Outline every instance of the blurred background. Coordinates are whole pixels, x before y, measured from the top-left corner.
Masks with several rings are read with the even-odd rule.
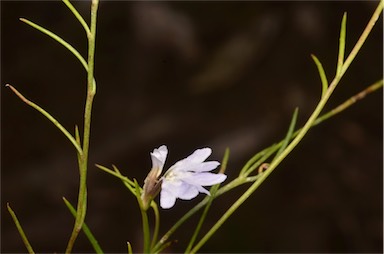
[[[322,62],[330,81],[335,73],[340,24],[343,12],[348,11],[346,50],[348,54],[377,6],[377,1],[304,2],[154,2],[102,1],[99,6],[96,51],[96,69],[97,91],[94,103],[89,169],[87,222],[106,252],[126,253],[126,242],[131,241],[134,251],[141,251],[142,236],[140,215],[135,199],[118,179],[94,167],[95,163],[107,166],[114,164],[126,175],[142,183],[151,166],[149,152],[163,144],[169,147],[168,167],[197,149],[208,146],[213,149],[212,160],[221,160],[226,146],[231,149],[227,172],[230,180],[236,177],[240,169],[252,155],[284,137],[294,108],[299,107],[299,127],[305,122],[318,102],[321,91],[320,79],[310,54],[315,54]],[[56,33],[69,42],[85,56],[87,43],[81,26],[63,3],[54,1],[1,1],[1,126],[2,130],[1,233],[1,252],[26,252],[25,248],[6,208],[6,202],[10,202],[36,252],[63,252],[75,222],[61,199],[65,197],[74,204],[77,200],[78,174],[75,151],[68,140],[38,112],[24,104],[3,85],[10,83],[28,98],[42,106],[72,132],[76,123],[81,125],[84,105],[86,74],[78,60],[55,41],[17,20],[25,17]],[[207,252],[382,252],[383,186],[383,96],[380,90],[337,116],[313,129],[293,152],[200,251]],[[383,28],[381,16],[375,28],[326,107],[329,110],[383,77]],[[190,202],[178,201],[173,209],[161,211],[161,234],[204,197],[200,196]],[[245,185],[216,200],[203,230],[207,230],[245,190]],[[171,238],[177,241],[166,251],[179,252],[183,250],[197,220],[196,215]],[[93,252],[86,238],[80,233],[74,252]],[[72,3],[85,18],[89,21],[89,1],[81,1]]]

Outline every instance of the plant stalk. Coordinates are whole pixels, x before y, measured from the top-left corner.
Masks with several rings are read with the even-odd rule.
[[[87,33],[88,41],[88,62],[87,85],[87,94],[84,115],[84,125],[82,154],[79,157],[79,163],[80,183],[78,196],[77,211],[74,227],[66,249],[66,253],[70,253],[85,220],[87,204],[87,190],[86,183],[88,162],[89,146],[91,122],[91,116],[93,100],[96,93],[96,85],[94,81],[94,57],[95,49],[96,27],[98,3],[98,0],[92,0],[91,7],[91,21],[90,32]]]

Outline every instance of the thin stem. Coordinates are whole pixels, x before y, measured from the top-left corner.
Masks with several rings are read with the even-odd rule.
[[[141,209],[140,208],[142,219],[143,227],[144,245],[144,253],[149,253],[150,251],[150,239],[149,224],[147,212],[147,210]]]
[[[197,225],[195,230],[187,247],[185,251],[185,253],[189,253],[193,246],[203,224],[205,220],[212,203],[219,188],[220,184],[218,184],[213,186],[210,190],[210,195],[204,210]],[[219,172],[220,173],[224,173],[226,169],[229,157],[229,150],[228,147],[225,151],[221,166]]]
[[[188,219],[194,214],[202,208],[208,201],[209,197],[206,197],[199,203],[190,210],[172,226],[167,232],[159,241],[155,246],[153,249],[153,252],[158,252],[161,248],[166,242],[173,233]]]
[[[79,144],[76,140],[59,122],[52,116],[49,113],[39,106],[26,98],[15,88],[12,85],[8,84],[5,86],[8,87],[24,102],[28,105],[40,112],[42,114],[56,126],[69,140],[74,146],[79,154],[83,153],[82,149]]]
[[[245,165],[242,170],[244,173],[229,183],[220,188],[215,196],[215,198],[245,183],[253,182],[260,178],[261,174],[255,176],[249,177],[244,177],[256,168],[276,151],[283,144],[283,140],[267,148],[257,154],[249,161]],[[332,117],[333,117],[340,113],[367,95],[377,90],[383,86],[383,80],[380,80],[371,85],[370,86],[333,109],[316,119],[312,126],[313,127]],[[155,246],[154,251],[155,252],[159,251],[173,233],[187,220],[194,214],[202,208],[208,201],[208,196],[197,205],[193,208],[171,227],[168,231],[160,240]],[[291,137],[296,137],[301,130],[302,129],[298,129]],[[259,158],[263,155],[266,156],[261,159]],[[256,167],[252,166],[256,163]]]
[[[281,155],[274,159],[265,172],[261,176],[258,180],[254,182],[248,190],[231,206],[217,222],[201,240],[191,251],[191,253],[196,253],[202,246],[221,226],[238,208],[241,205],[249,198],[252,193],[256,190],[281,162],[298,144],[309,130],[314,123],[321,111],[332,94],[334,90],[338,84],[341,78],[365,41],[383,8],[383,2],[380,3],[360,38],[349,56],[346,61],[340,72],[334,79],[331,83],[328,90],[321,99],[319,103],[312,114],[309,118],[304,126],[298,134],[281,154]]]
[[[276,144],[273,145],[264,150],[265,152],[261,158],[249,166],[246,170],[244,174],[241,175],[245,177],[246,177],[256,169],[263,163],[274,153],[283,145],[284,141],[283,139],[280,143]]]
[[[382,0],[381,0],[379,4],[371,18],[368,24],[364,30],[358,41],[345,61],[341,69],[340,73],[340,77],[344,74],[354,59],[367,38],[383,10],[384,5],[384,1]]]
[[[157,241],[160,225],[160,217],[159,210],[157,205],[153,200],[151,203],[151,206],[154,212],[155,222],[155,226],[152,241],[151,245],[151,249],[153,249]]]
[[[28,251],[28,253],[33,254],[35,253],[26,236],[16,215],[12,209],[11,208],[8,202],[7,204],[7,208],[15,224],[17,229],[18,229],[20,235]]]
[[[84,222],[86,214],[87,202],[87,189],[86,185],[87,173],[88,159],[89,145],[91,121],[91,116],[93,99],[95,95],[96,91],[96,85],[94,81],[94,57],[95,49],[96,27],[98,3],[98,0],[92,0],[91,7],[91,26],[90,31],[87,35],[88,39],[88,64],[87,87],[87,95],[84,116],[83,149],[83,154],[79,158],[80,185],[79,188],[77,208],[77,214],[74,227],[66,249],[66,253],[70,253]]]
[[[141,214],[143,227],[143,233],[144,247],[143,249],[144,253],[149,253],[150,251],[151,244],[150,239],[150,234],[149,223],[148,218],[147,209],[145,209],[141,198],[141,194],[140,187],[136,179],[134,179],[135,189],[135,193],[136,199],[137,199]]]
[[[273,145],[267,148],[266,148],[259,152],[255,155],[249,160],[247,162],[243,167],[241,170],[239,175],[242,176],[247,176],[253,171],[249,169],[252,167],[256,164],[263,160],[262,158],[266,156],[269,157],[268,153],[273,153],[281,146],[273,148],[275,147],[273,146],[277,146],[277,144],[273,144]]]
[[[377,90],[382,87],[383,87],[383,80],[379,80],[362,91],[355,95],[350,98],[335,108],[324,114],[315,120],[317,121],[314,122],[314,126],[343,111],[354,104],[355,103],[364,98],[369,94]]]

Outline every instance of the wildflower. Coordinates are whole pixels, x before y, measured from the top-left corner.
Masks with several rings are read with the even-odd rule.
[[[159,185],[161,182],[160,206],[165,209],[173,207],[177,198],[185,200],[190,200],[197,196],[200,193],[211,194],[202,186],[211,186],[223,182],[227,176],[221,173],[217,174],[208,172],[217,168],[220,163],[216,161],[204,161],[212,154],[212,149],[208,148],[199,149],[186,158],[179,161],[168,169],[164,175],[164,176],[157,180],[160,175],[164,165],[168,151],[166,146],[163,145],[151,153],[152,162],[153,166],[145,181],[143,196],[147,192],[157,195],[159,189]],[[152,199],[155,196],[151,195]]]

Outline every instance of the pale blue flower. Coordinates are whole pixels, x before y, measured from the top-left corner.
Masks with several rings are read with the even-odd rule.
[[[163,177],[159,179],[161,180],[160,206],[165,209],[173,207],[177,198],[185,200],[190,200],[196,197],[200,193],[204,193],[210,196],[210,192],[202,186],[210,186],[224,182],[227,176],[221,173],[217,174],[208,172],[217,168],[221,164],[216,161],[204,161],[210,156],[212,151],[209,147],[197,150],[185,159],[179,161],[167,170]],[[151,153],[152,163],[152,170],[156,169],[156,177],[159,176],[163,168],[168,152],[167,147],[163,145]]]

